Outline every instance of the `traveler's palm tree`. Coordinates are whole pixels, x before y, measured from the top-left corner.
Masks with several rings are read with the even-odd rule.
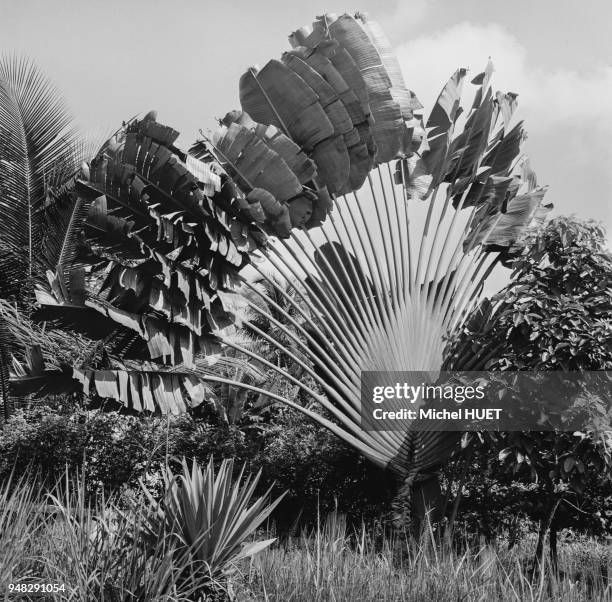
[[[228,113],[215,136],[198,141],[186,154],[173,145],[178,133],[157,123],[154,113],[126,124],[82,171],[64,185],[57,199],[86,211],[78,265],[67,275],[58,271],[50,276],[50,290],[39,291],[40,317],[106,343],[116,361],[110,370],[74,369],[86,393],[113,398],[134,410],[179,411],[202,401],[207,381],[235,384],[263,394],[263,388],[214,374],[204,376],[193,369],[225,345],[277,373],[326,410],[321,413],[270,391],[266,394],[307,414],[372,460],[394,472],[401,484],[400,517],[409,514],[415,484],[426,500],[437,492],[435,473],[457,441],[454,433],[434,432],[373,430],[371,420],[361,417],[360,376],[362,371],[410,371],[433,375],[442,369],[477,369],[480,362],[468,352],[445,359],[447,341],[460,331],[478,302],[484,282],[496,265],[508,261],[519,251],[524,230],[551,208],[541,204],[544,192],[520,152],[523,124],[512,122],[517,95],[491,92],[492,65],[471,81],[477,88],[471,108],[463,110],[460,94],[467,72],[460,68],[448,81],[424,124],[419,114],[422,105],[405,85],[396,60],[382,32],[362,15],[325,16],[290,36],[294,48],[259,71],[250,68],[239,81],[242,110]],[[231,292],[239,284],[251,289],[264,303],[246,302],[259,319],[241,318],[246,328],[300,367],[299,375],[266,358],[258,349],[223,335],[223,328],[234,321],[236,311]],[[284,282],[295,283],[293,295],[269,275],[270,266]],[[268,283],[267,291],[253,284],[253,271]],[[255,254],[266,262],[251,262]]]

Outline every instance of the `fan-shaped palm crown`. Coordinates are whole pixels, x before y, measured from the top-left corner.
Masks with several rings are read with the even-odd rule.
[[[318,401],[327,416],[276,396],[324,425],[375,462],[408,479],[435,469],[456,438],[451,434],[372,430],[360,413],[360,374],[365,370],[436,372],[443,367],[462,369],[469,365],[467,356],[445,364],[445,345],[476,305],[484,280],[497,264],[519,252],[523,231],[550,210],[520,149],[524,136],[522,122],[513,123],[516,95],[491,92],[492,64],[472,80],[476,93],[468,111],[460,103],[466,70],[458,68],[445,86],[424,124],[419,101],[404,83],[399,66],[381,30],[363,15],[326,15],[289,36],[293,49],[259,69],[249,69],[239,81],[242,110],[229,112],[214,135],[197,142],[187,155],[173,145],[178,133],[157,123],[153,114],[127,124],[102,149],[88,167],[63,188],[63,193],[87,206],[81,261],[88,260],[87,293],[83,294],[83,271],[74,275],[68,288],[57,274],[51,278],[53,294],[41,293],[42,316],[99,338],[115,334],[112,350],[118,360],[111,371],[77,370],[87,392],[117,399],[127,407],[174,411],[202,402],[206,391],[200,376],[191,371],[197,359],[221,342],[262,363]],[[299,377],[218,330],[236,319],[231,292],[240,283],[266,302],[246,301],[264,320],[245,319],[248,329],[300,365]],[[142,372],[128,362],[147,358],[155,362]],[[270,285],[266,289],[252,283],[254,271]],[[256,254],[265,258],[265,264],[250,261]],[[226,378],[208,375],[206,379],[227,382]],[[272,325],[267,332],[258,327],[262,322]],[[295,285],[289,296],[284,281]],[[280,278],[269,277],[271,267]]]

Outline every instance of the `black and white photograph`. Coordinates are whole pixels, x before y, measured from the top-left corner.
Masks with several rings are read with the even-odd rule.
[[[0,601],[142,602],[612,602],[612,5],[603,0],[547,0],[506,3],[483,0],[362,0],[355,6],[334,0],[176,0],[0,0]]]

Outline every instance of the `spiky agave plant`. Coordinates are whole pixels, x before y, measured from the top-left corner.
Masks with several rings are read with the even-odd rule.
[[[52,293],[40,294],[44,317],[107,339],[120,328],[122,337],[113,337],[112,350],[120,359],[153,360],[144,371],[124,362],[102,371],[87,367],[76,372],[87,393],[116,399],[131,409],[180,410],[203,401],[205,380],[229,383],[270,396],[307,414],[378,464],[392,470],[401,485],[398,515],[403,521],[412,511],[413,488],[418,483],[420,500],[429,501],[438,491],[436,472],[457,439],[453,433],[417,431],[407,424],[404,431],[377,431],[361,416],[360,375],[365,370],[436,373],[442,369],[475,369],[479,366],[469,353],[446,359],[446,341],[462,328],[495,265],[509,260],[520,248],[523,230],[550,210],[520,149],[524,136],[522,123],[512,124],[517,95],[491,92],[492,64],[473,79],[475,98],[467,111],[461,105],[461,90],[467,71],[459,68],[445,86],[424,125],[417,112],[422,106],[404,84],[399,67],[382,32],[362,15],[325,16],[289,37],[296,47],[259,71],[251,68],[240,80],[241,111],[228,113],[218,133],[195,144],[188,155],[175,147],[176,132],[157,123],[153,114],[129,123],[108,142],[85,172],[78,174],[64,190],[86,201],[83,252],[91,267],[86,274],[74,272],[68,287],[59,273],[51,276]],[[220,342],[261,363],[321,405],[329,416],[256,386],[217,375],[192,374],[191,366]],[[265,303],[246,302],[271,327],[266,333],[253,318],[244,320],[248,329],[303,369],[296,375],[218,330],[236,319],[229,292],[238,284],[252,289]],[[268,274],[270,266],[295,287],[291,296]],[[270,285],[273,295],[252,283],[253,269]],[[250,261],[258,253],[265,258],[265,266]]]
[[[215,471],[212,458],[203,470],[194,460],[190,469],[187,461],[183,459],[182,474],[176,475],[167,467],[164,472],[165,492],[161,501],[157,502],[149,491],[142,485],[153,510],[147,527],[154,543],[162,538],[185,549],[191,562],[184,576],[189,577],[189,571],[207,576],[213,585],[221,585],[238,560],[252,556],[272,544],[276,539],[247,541],[269,516],[282,499],[284,494],[272,501],[269,497],[272,488],[258,498],[252,499],[261,474],[245,476],[243,467],[237,478],[233,478],[233,460],[225,459]]]

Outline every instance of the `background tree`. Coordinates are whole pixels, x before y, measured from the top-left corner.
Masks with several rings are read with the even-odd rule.
[[[612,255],[606,247],[605,232],[597,223],[559,216],[528,236],[523,253],[515,260],[510,284],[489,302],[481,304],[481,313],[462,334],[455,348],[470,347],[476,356],[489,358],[485,367],[492,371],[525,370],[603,371],[612,369]],[[580,511],[588,488],[609,480],[612,474],[612,445],[609,399],[592,395],[584,405],[588,429],[574,432],[510,432],[487,438],[486,448],[497,451],[507,470],[518,477],[526,474],[536,480],[539,498],[547,501],[537,510],[541,526],[536,558],[540,557],[546,532],[550,527],[550,549],[553,566],[557,563],[557,530],[571,522],[571,513]],[[476,445],[483,439],[470,434],[464,444]]]

